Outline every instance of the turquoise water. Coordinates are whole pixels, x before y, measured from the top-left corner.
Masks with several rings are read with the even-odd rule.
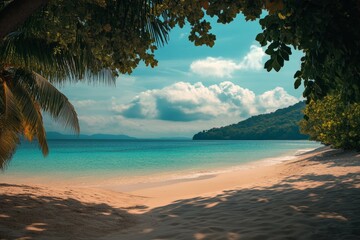
[[[0,176],[35,176],[40,177],[44,176],[56,178],[81,178],[95,176],[106,178],[116,177],[139,176],[168,172],[190,172],[205,171],[218,168],[231,167],[266,158],[273,158],[288,155],[293,155],[299,150],[316,148],[322,146],[318,143],[307,141],[198,141],[185,140],[183,141],[171,140],[58,140],[49,140],[50,153],[45,159],[35,144],[23,143],[14,156],[6,170]]]

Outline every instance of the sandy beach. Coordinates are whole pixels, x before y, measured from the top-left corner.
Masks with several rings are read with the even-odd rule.
[[[116,184],[93,187],[66,186],[50,184],[35,184],[28,180],[22,183],[0,180],[0,239],[218,239],[360,239],[360,153],[347,151],[335,150],[325,147],[301,155],[294,159],[271,165],[256,164],[249,168],[191,179],[145,184],[131,188],[125,194]]]

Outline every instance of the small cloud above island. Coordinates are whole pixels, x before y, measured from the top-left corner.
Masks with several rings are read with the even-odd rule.
[[[228,81],[206,87],[200,82],[193,84],[186,82],[178,82],[169,86],[159,89],[148,90],[140,93],[130,103],[124,104],[117,104],[113,100],[112,110],[123,117],[141,119],[153,119],[169,121],[185,122],[201,120],[208,120],[220,117],[229,117],[246,118],[253,115],[274,111],[274,110],[292,105],[300,101],[293,96],[289,95],[283,88],[279,87],[256,96],[254,92]]]
[[[203,77],[212,77],[227,78],[231,78],[233,73],[236,71],[245,70],[259,70],[263,69],[264,63],[263,65],[263,60],[265,53],[262,48],[255,45],[250,45],[250,51],[243,58],[240,62],[236,62],[235,60],[231,59],[225,59],[221,57],[208,57],[204,59],[197,60],[192,62],[190,66],[190,72],[194,73]]]

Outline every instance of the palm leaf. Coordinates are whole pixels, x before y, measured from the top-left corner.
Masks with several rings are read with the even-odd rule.
[[[120,13],[117,17],[118,21],[122,23],[124,29],[132,29],[134,32],[137,29],[143,30],[144,33],[150,34],[151,38],[154,39],[157,45],[163,45],[168,42],[170,28],[167,22],[167,16],[165,12],[159,13],[156,11],[157,5],[161,4],[164,0],[133,0],[131,4],[125,1],[114,1],[115,6],[113,7]]]
[[[49,79],[53,82],[60,83],[65,80],[75,82],[80,80],[88,82],[102,82],[110,85],[115,83],[115,79],[110,70],[102,69],[100,68],[101,64],[96,59],[88,48],[81,48],[81,46],[73,46],[73,49],[82,49],[76,52],[64,49],[58,53],[54,54],[57,44],[47,42],[46,40],[35,37],[25,31],[19,31],[9,34],[0,44],[0,62],[30,71],[34,71]],[[96,68],[96,66],[99,66],[97,71],[86,70]]]
[[[20,101],[26,106],[24,109],[24,115],[27,114],[27,119],[31,125],[36,125],[40,119],[36,107],[32,107],[23,100],[30,101],[33,99],[32,105],[38,104],[43,111],[47,112],[56,120],[68,127],[72,128],[74,132],[79,133],[80,129],[76,111],[65,95],[64,95],[42,76],[36,73],[21,69],[13,69],[13,81],[20,86],[17,90]]]
[[[18,106],[22,114],[23,133],[26,137],[25,130],[28,134],[28,139],[31,140],[32,136],[36,135],[38,142],[44,156],[48,155],[48,147],[46,139],[46,135],[45,130],[43,125],[42,116],[40,110],[40,106],[32,95],[32,89],[35,88],[28,83],[35,82],[34,75],[25,71],[17,69],[12,69],[13,74],[12,81],[9,82],[9,87],[12,91],[17,101]]]
[[[4,169],[9,161],[10,161],[15,151],[18,144],[19,144],[20,140],[18,133],[13,131],[7,130],[2,130],[0,133],[0,169]]]
[[[68,98],[59,91],[50,83],[43,77],[37,73],[33,73],[35,77],[36,84],[36,88],[34,90],[34,95],[42,110],[48,112],[53,118],[61,123],[66,127],[70,127],[76,133],[80,133],[80,128],[76,112],[72,104],[68,100]]]
[[[7,163],[11,158],[16,149],[17,145],[19,142],[19,133],[22,127],[21,124],[21,113],[19,108],[18,108],[16,100],[10,89],[8,87],[4,80],[0,86],[1,93],[0,97],[2,98],[1,105],[2,112],[0,114],[0,127],[1,125],[0,132],[0,169],[4,169]]]
[[[152,38],[154,38],[157,45],[163,45],[168,42],[168,33],[170,30],[169,26],[165,24],[160,20],[158,18],[148,17],[149,20],[148,21],[146,27],[148,29],[147,31],[151,33]]]

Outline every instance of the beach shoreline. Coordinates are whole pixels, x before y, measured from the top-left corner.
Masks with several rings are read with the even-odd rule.
[[[292,158],[298,149],[306,149],[319,147],[319,143],[308,141],[212,141],[199,142],[185,141],[180,142],[174,141],[159,142],[155,141],[140,142],[112,141],[109,147],[104,141],[89,142],[79,140],[70,147],[68,143],[53,141],[51,147],[51,153],[44,159],[37,150],[26,145],[19,149],[6,170],[0,174],[0,179],[19,184],[26,182],[33,184],[45,184],[66,186],[95,187],[102,185],[122,185],[126,188],[118,188],[122,191],[129,189],[128,185],[151,182],[151,183],[186,178],[193,178],[236,170],[263,159],[268,159],[269,162]]]
[[[39,175],[32,173],[22,175],[21,173],[15,173],[7,174],[5,171],[1,177],[2,181],[17,184],[21,184],[25,182],[37,185],[45,185],[67,187],[76,187],[93,188],[106,189],[121,192],[131,192],[147,188],[159,186],[171,185],[175,183],[188,182],[211,178],[216,176],[230,173],[267,166],[274,165],[295,159],[301,154],[317,149],[315,148],[308,148],[284,152],[276,157],[270,157],[260,158],[256,160],[241,162],[227,166],[228,165],[220,165],[216,167],[210,167],[204,166],[200,169],[171,170],[156,172],[158,173],[145,173],[141,175],[127,176],[102,176],[91,174],[86,177],[79,177],[73,176],[65,177],[61,175],[60,176],[43,173]]]
[[[233,171],[198,177],[151,184],[134,187],[126,192],[120,192],[117,185],[89,187],[69,186],[7,182],[1,181],[0,239],[68,239],[218,239],[279,239],[283,238],[306,239],[355,239],[360,236],[358,229],[360,219],[360,154],[323,147],[312,151],[300,154],[297,158],[266,165],[259,164],[251,168],[243,168]]]

